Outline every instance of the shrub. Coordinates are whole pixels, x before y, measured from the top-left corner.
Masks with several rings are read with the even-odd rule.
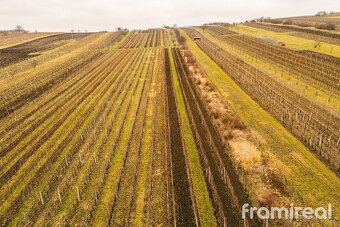
[[[297,26],[304,27],[311,27],[311,25],[307,23],[300,23],[296,25],[299,25]]]
[[[294,22],[290,19],[287,20],[283,22],[285,23],[282,24],[288,25],[292,25],[293,23]]]

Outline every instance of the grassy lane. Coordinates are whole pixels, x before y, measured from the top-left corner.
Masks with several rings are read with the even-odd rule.
[[[313,207],[327,206],[328,203],[332,203],[336,213],[340,215],[340,196],[338,192],[340,191],[340,179],[319,160],[300,142],[291,134],[277,121],[265,111],[254,101],[215,63],[182,31],[180,32],[186,39],[188,45],[197,60],[228,103],[233,111],[239,115],[246,124],[253,131],[254,137],[258,139],[261,149],[272,154],[286,165],[290,169],[285,174],[287,178],[287,186],[294,197],[305,205]]]
[[[182,95],[176,70],[173,57],[170,58],[171,65],[171,69],[173,77],[175,93],[179,112],[183,135],[183,138],[185,142],[185,147],[191,174],[191,178],[193,186],[193,192],[195,196],[196,204],[198,211],[198,216],[200,225],[205,226],[215,226],[217,225],[214,213],[205,179],[200,163],[198,151],[196,147],[189,120],[186,112],[184,100]],[[169,56],[172,56],[171,52]]]

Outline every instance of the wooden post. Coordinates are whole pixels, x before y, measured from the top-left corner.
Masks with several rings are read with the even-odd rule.
[[[66,166],[68,166],[68,162],[67,155],[65,155],[65,158]]]
[[[61,202],[61,196],[60,191],[58,186],[57,191],[60,204]]]
[[[98,197],[97,188],[95,191],[95,200],[97,204],[98,201]]]
[[[81,153],[79,153],[79,157],[81,165],[83,163]]]
[[[96,165],[98,161],[97,162],[96,152],[94,152],[94,159]]]
[[[80,202],[80,196],[79,189],[80,188],[76,187],[77,195],[78,202]]]
[[[44,202],[41,191],[39,191],[39,194],[42,205],[44,204]]]
[[[322,134],[320,134],[319,144],[320,148],[322,144]]]

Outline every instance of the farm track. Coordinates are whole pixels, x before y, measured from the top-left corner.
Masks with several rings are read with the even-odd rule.
[[[339,147],[340,138],[338,125],[340,125],[340,119],[325,110],[314,104],[302,96],[289,89],[286,85],[278,83],[276,80],[272,79],[264,73],[231,54],[216,44],[205,38],[203,38],[196,43],[239,84],[244,89],[258,102],[267,110],[273,114],[288,129],[312,150],[336,172],[340,170]],[[191,38],[199,33],[192,29],[185,29]]]
[[[50,156],[49,159],[51,164],[52,160],[50,159],[56,158],[56,156]],[[46,162],[44,166],[42,166],[46,168],[48,163],[50,162]],[[95,84],[90,87],[92,87],[91,90],[93,90],[93,87],[97,86]],[[59,146],[64,146],[64,145],[62,142],[61,145],[56,144]],[[44,168],[41,168],[40,171],[41,173]],[[20,173],[23,173],[25,171],[21,170]],[[34,155],[37,156],[37,152],[36,151]],[[84,113],[89,113],[88,111]],[[60,151],[61,149],[59,148],[58,150]],[[72,133],[72,132],[73,131],[69,132]],[[24,163],[27,164],[27,163],[28,162]],[[89,99],[88,97],[87,99]],[[75,126],[74,128],[76,128]],[[40,150],[42,150],[41,148]],[[20,175],[22,174],[18,174]]]
[[[338,73],[340,69],[339,65],[323,58],[321,58],[316,55],[304,55],[297,51],[275,46],[258,39],[248,36],[235,34],[222,36],[215,33],[215,27],[212,27],[207,30],[213,35],[222,41],[241,49],[252,56],[260,58],[277,65],[285,71],[292,72],[300,79],[311,85],[324,91],[332,96],[340,96],[340,90],[337,84],[340,79]],[[223,28],[227,30],[229,29]]]
[[[187,165],[185,155],[185,149],[183,145],[182,133],[181,132],[180,123],[174,91],[172,77],[170,70],[169,58],[169,54],[167,49],[165,49],[165,57],[166,77],[167,97],[169,124],[169,141],[170,147],[172,168],[173,188],[174,192],[175,208],[175,215],[176,225],[181,226],[196,226],[194,207],[192,203],[192,197],[190,188],[189,177],[187,170]]]

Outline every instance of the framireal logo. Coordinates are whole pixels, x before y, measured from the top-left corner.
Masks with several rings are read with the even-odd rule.
[[[317,219],[322,220],[329,219],[333,219],[333,214],[332,205],[329,203],[327,208],[321,207],[314,208],[308,207],[296,207],[291,204],[290,203],[290,207],[269,207],[271,208],[263,207],[252,207],[247,203],[242,206],[242,218],[244,219],[248,218],[253,219],[255,215],[260,219],[264,220],[273,219],[289,219],[293,220],[302,219],[308,219],[306,220]]]

